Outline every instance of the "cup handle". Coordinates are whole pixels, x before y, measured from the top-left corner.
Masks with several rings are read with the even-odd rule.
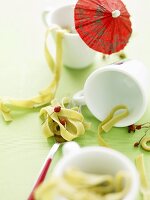
[[[42,17],[41,15],[42,19],[42,20],[46,27],[48,27],[47,20],[46,22],[47,15],[54,9],[51,7],[47,7],[42,13]]]
[[[86,105],[85,101],[84,94],[83,90],[82,90],[78,92],[73,96],[73,101],[77,104],[81,106],[84,105]]]

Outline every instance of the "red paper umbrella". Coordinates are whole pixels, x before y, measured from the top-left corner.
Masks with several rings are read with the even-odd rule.
[[[132,32],[130,17],[130,15],[127,10],[125,6],[121,0],[78,0],[78,1],[75,7],[75,15],[74,13],[75,21],[75,27],[80,36],[87,45],[91,48],[97,51],[101,52],[105,54],[109,54],[117,52],[124,48],[128,42]]]

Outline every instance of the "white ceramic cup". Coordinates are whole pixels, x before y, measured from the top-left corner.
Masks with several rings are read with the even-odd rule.
[[[86,104],[91,112],[95,117],[101,121],[103,121],[110,112],[115,105],[123,104],[127,106],[129,110],[129,115],[123,119],[114,126],[119,127],[123,127],[128,126],[137,122],[143,115],[146,109],[148,102],[148,71],[146,67],[140,62],[136,60],[127,60],[121,63],[116,63],[100,68],[92,73],[87,79],[85,83],[83,91],[79,92],[73,96],[74,100],[77,104],[83,105]]]
[[[95,59],[96,53],[97,52],[93,50],[88,47],[82,40],[77,32],[73,32],[75,33],[65,33],[64,39],[63,42],[63,64],[68,67],[78,69],[87,67],[93,63]],[[59,26],[63,28],[65,28],[69,27],[74,30],[74,10],[75,4],[70,4],[66,5],[51,9],[49,8],[43,12],[43,20],[46,25],[46,26],[50,27],[54,25],[54,24]]]
[[[108,148],[102,147],[84,147],[79,150],[79,151],[71,153],[62,158],[58,163],[55,168],[53,172],[53,175],[57,177],[62,175],[66,169],[73,167],[76,167],[81,170],[85,172],[91,173],[102,174],[107,174],[114,175],[118,172],[123,170],[128,172],[130,174],[131,180],[131,185],[130,189],[128,193],[123,200],[136,200],[139,188],[139,177],[136,169],[132,162],[125,156],[122,154],[114,150]]]

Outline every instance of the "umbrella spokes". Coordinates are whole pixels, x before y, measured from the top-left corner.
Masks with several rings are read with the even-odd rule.
[[[97,51],[101,52],[105,54],[109,54],[117,52],[124,48],[128,42],[132,32],[130,17],[130,15],[121,0],[78,0],[78,1],[75,7],[75,12],[74,16],[75,20],[75,27],[80,36],[85,43],[91,48]]]

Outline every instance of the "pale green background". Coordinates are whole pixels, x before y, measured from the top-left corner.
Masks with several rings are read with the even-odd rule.
[[[52,6],[65,3],[69,1],[57,0],[6,0],[4,1],[0,0],[0,96],[11,96],[20,98],[33,96],[50,82],[51,78],[44,56],[43,49],[45,28],[41,19],[41,13],[44,8],[50,5]],[[31,190],[33,183],[46,156],[51,146],[51,142],[47,142],[42,133],[41,126],[41,122],[38,116],[38,111],[31,112],[27,111],[14,113],[14,120],[11,124],[6,124],[0,115],[0,200],[26,200]],[[125,50],[129,58],[137,58],[141,60],[150,68],[150,56],[149,52],[150,42],[150,26],[149,22],[150,16],[150,1],[146,0],[124,0],[132,16],[134,33],[129,44]],[[105,135],[105,137],[112,147],[127,155],[130,159],[134,160],[135,156],[142,152],[144,153],[147,172],[150,180],[150,174],[149,170],[150,166],[150,154],[142,151],[141,149],[134,149],[133,144],[142,134],[142,132],[138,134],[128,134],[126,128],[114,128],[110,133]],[[67,95],[71,96],[75,92],[82,89],[85,80],[89,73],[94,70],[94,66],[88,69],[79,71],[63,68],[63,73],[57,94],[58,98]],[[84,112],[86,119],[92,122],[91,130],[87,132],[87,136],[77,139],[81,145],[90,145],[97,144],[96,132],[97,130],[98,122],[84,107]],[[142,120],[143,121],[150,120],[150,108],[148,108]],[[100,59],[95,66],[97,67],[107,64]],[[61,153],[59,151],[55,158],[54,166]],[[114,56],[108,59],[108,63],[118,58]]]

